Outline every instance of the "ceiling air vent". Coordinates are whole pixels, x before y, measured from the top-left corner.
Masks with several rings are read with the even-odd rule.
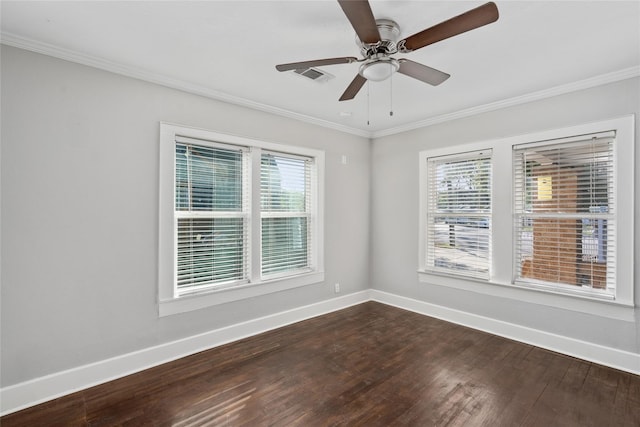
[[[293,71],[297,74],[300,75],[319,83],[325,82],[334,77],[334,76],[326,72],[319,70],[315,68],[307,68],[303,69],[297,69]]]

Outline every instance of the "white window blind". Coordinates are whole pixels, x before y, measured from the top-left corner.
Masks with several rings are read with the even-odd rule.
[[[514,146],[513,157],[514,183],[515,281],[536,286],[557,288],[571,292],[604,294],[613,297],[615,290],[616,256],[615,251],[616,231],[614,189],[614,132],[582,136],[564,140]]]
[[[287,155],[273,152],[262,152],[261,159],[260,190],[261,210],[261,271],[264,276],[288,274],[298,271],[302,272],[310,270],[312,257],[312,225],[311,186],[314,163],[312,158]]]
[[[197,291],[210,287],[218,287],[246,281],[248,265],[247,222],[247,167],[246,150],[238,147],[211,145],[200,145],[189,140],[178,138],[175,148],[175,199],[176,243],[176,286],[179,294]]]
[[[427,229],[426,264],[428,269],[489,280],[491,255],[490,238],[491,214],[491,150],[449,156],[427,158]]]
[[[323,216],[324,208],[324,151],[253,139],[165,123],[160,123],[160,145],[158,269],[159,316],[180,313],[324,282]]]

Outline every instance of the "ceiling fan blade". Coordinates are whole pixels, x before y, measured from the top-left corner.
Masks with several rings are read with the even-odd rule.
[[[366,0],[337,0],[355,31],[359,39],[364,43],[373,44],[381,41],[380,35],[369,2]]]
[[[304,69],[317,66],[340,64],[356,62],[358,58],[354,57],[339,57],[337,58],[330,58],[324,59],[282,64],[276,65],[276,69],[279,71],[285,71],[297,69]]]
[[[358,73],[353,80],[349,85],[343,94],[338,101],[350,100],[354,98],[367,80]]]
[[[404,53],[410,52],[431,44],[491,23],[496,21],[499,16],[497,6],[492,1],[483,5],[415,34],[398,43],[400,51]]]
[[[439,85],[450,77],[450,75],[441,71],[407,59],[399,59],[400,65],[398,72],[400,73],[424,82],[434,86]]]

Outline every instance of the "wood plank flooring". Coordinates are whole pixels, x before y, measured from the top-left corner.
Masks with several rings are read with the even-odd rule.
[[[0,418],[1,427],[22,426],[177,426],[456,426],[640,426],[640,377],[474,330],[374,302],[369,302],[197,354]]]

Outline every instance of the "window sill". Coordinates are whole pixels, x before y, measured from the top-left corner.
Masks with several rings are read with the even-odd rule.
[[[443,286],[492,296],[520,301],[528,303],[563,309],[608,318],[632,322],[635,318],[633,304],[617,300],[606,299],[593,296],[563,293],[558,291],[536,287],[526,287],[526,285],[506,283],[491,280],[487,281],[483,280],[435,273],[431,271],[418,270],[418,278],[420,282],[439,286]]]
[[[219,289],[212,290],[200,293],[196,293],[162,301],[159,302],[159,317],[161,317],[188,312],[204,308],[277,292],[322,282],[324,281],[324,272],[313,272],[289,277],[250,283],[236,286],[231,288]]]

